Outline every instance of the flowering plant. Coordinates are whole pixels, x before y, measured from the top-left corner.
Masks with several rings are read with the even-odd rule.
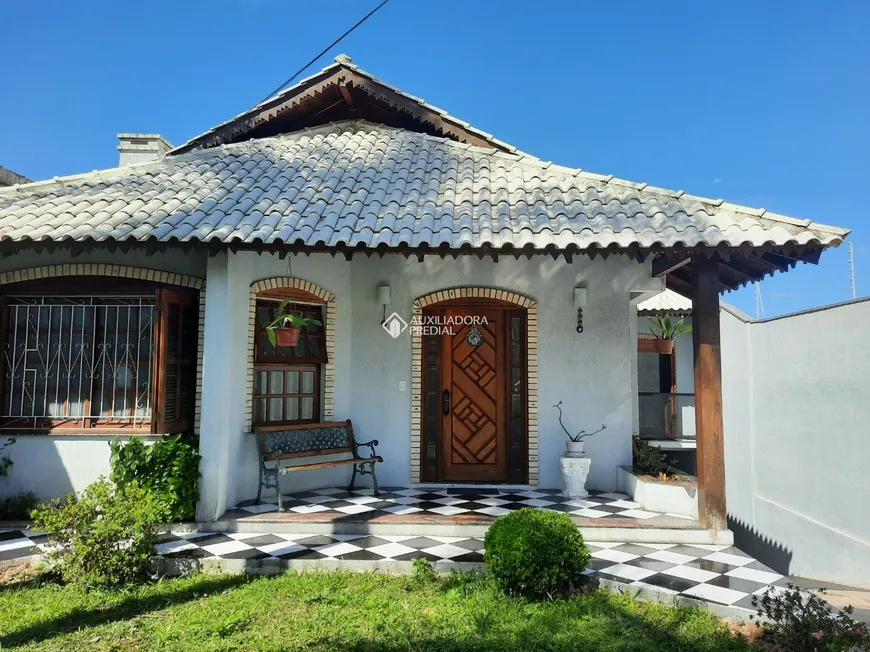
[[[823,652],[870,651],[870,637],[866,626],[850,617],[854,610],[851,606],[837,612],[817,594],[804,591],[791,582],[784,587],[769,587],[761,597],[754,596],[752,602],[757,611],[757,619],[767,621],[764,625],[766,629],[765,639],[785,650],[797,652]],[[819,593],[824,596],[825,590],[820,588]]]

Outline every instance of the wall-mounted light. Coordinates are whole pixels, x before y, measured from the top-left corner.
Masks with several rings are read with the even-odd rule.
[[[382,305],[383,311],[382,325],[386,320],[386,306],[391,303],[391,289],[389,284],[380,284],[377,288],[377,300],[380,305]]]
[[[584,328],[583,325],[583,309],[587,303],[587,288],[584,286],[578,286],[573,289],[573,303],[574,307],[577,311],[577,322],[576,331],[578,334],[583,333]]]

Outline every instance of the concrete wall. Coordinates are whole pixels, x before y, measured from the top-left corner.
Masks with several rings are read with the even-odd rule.
[[[62,436],[30,435],[4,432],[0,437],[4,442],[7,435],[15,435],[17,443],[5,451],[12,459],[14,463],[7,478],[0,480],[0,494],[12,494],[31,490],[43,499],[62,496],[72,492],[79,492],[101,475],[109,475],[110,471],[108,442],[118,433],[104,433],[97,436],[66,435]],[[207,258],[203,255],[182,253],[145,255],[143,251],[132,251],[125,254],[102,252],[76,256],[62,250],[50,254],[26,252],[0,258],[0,272],[39,266],[72,263],[111,263],[205,277]]]
[[[308,280],[336,295],[335,382],[335,419],[351,418],[360,439],[378,438],[385,463],[378,469],[379,480],[386,486],[410,482],[411,342],[407,331],[395,341],[381,328],[382,310],[375,297],[379,283],[390,283],[393,303],[388,307],[410,322],[413,299],[431,292],[458,286],[494,287],[516,291],[538,301],[540,466],[541,487],[560,487],[559,456],[564,449],[564,436],[551,405],[564,400],[566,422],[578,428],[608,424],[606,433],[588,441],[587,449],[594,462],[588,483],[592,488],[615,489],[617,466],[630,463],[630,446],[635,402],[634,387],[635,313],[630,304],[629,291],[654,285],[648,267],[622,257],[578,261],[572,264],[541,257],[529,261],[502,257],[498,263],[470,257],[448,258],[428,257],[422,262],[397,256],[345,259],[326,255],[294,257],[289,261],[245,252],[209,260],[206,306],[206,327],[201,448],[203,455],[203,495],[200,518],[216,518],[228,506],[256,495],[257,475],[256,445],[252,436],[244,433],[248,291],[252,282],[274,276],[293,276]],[[347,468],[295,473],[281,478],[282,490],[289,491],[347,482]],[[571,289],[580,281],[587,283],[589,302],[584,312],[585,333],[577,335]],[[407,390],[397,389],[404,379]]]
[[[727,501],[730,521],[738,546],[783,573],[834,582],[870,586],[870,472],[870,323],[870,300],[865,299],[774,319],[754,321],[734,310],[721,310]]]

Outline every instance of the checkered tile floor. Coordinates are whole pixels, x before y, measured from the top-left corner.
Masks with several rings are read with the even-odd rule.
[[[378,498],[373,496],[370,489],[363,489],[350,493],[343,488],[327,488],[283,495],[283,506],[288,513],[343,517],[350,515],[364,515],[369,518],[385,514],[426,516],[430,517],[468,515],[493,518],[523,507],[536,507],[569,513],[573,516],[597,519],[639,519],[651,523],[678,518],[691,521],[689,517],[673,514],[664,514],[644,510],[624,494],[595,492],[583,499],[564,498],[559,490],[508,490],[385,487]],[[235,518],[278,511],[276,497],[260,504],[247,500],[226,514],[224,518]]]
[[[787,580],[734,547],[717,545],[643,544],[587,542],[593,556],[589,572],[633,590],[643,589],[662,596],[679,596],[725,606],[751,609],[751,596],[761,594],[770,586],[784,586]],[[314,567],[325,561],[347,563],[348,568],[367,568],[366,562],[405,562],[422,557],[441,566],[464,562],[483,564],[483,540],[479,538],[432,536],[331,535],[248,533],[223,534],[195,532],[165,534],[157,547],[160,554],[168,558],[213,558],[255,560],[274,559],[287,561],[306,560]],[[45,536],[25,530],[0,531],[0,562],[41,553],[46,544]]]

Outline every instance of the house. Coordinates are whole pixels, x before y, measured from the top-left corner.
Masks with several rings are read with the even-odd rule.
[[[712,528],[725,528],[724,460],[719,343],[719,294],[802,262],[816,263],[824,249],[841,244],[848,230],[558,165],[536,158],[361,70],[344,55],[318,73],[165,154],[158,143],[154,160],[0,190],[0,277],[5,355],[0,423],[16,436],[19,477],[43,494],[90,480],[106,468],[108,438],[188,431],[198,433],[202,460],[200,519],[211,520],[257,491],[257,454],[251,431],[258,424],[351,420],[363,439],[379,439],[381,483],[499,483],[560,487],[559,457],[566,447],[553,405],[563,400],[566,421],[586,429],[607,423],[607,432],[588,441],[591,488],[614,489],[617,467],[631,462],[631,435],[638,430],[637,305],[669,288],[692,300],[694,392],[701,519]],[[324,324],[308,330],[295,348],[273,348],[262,331],[282,298]],[[286,477],[287,490],[346,483],[347,469],[321,469]]]

